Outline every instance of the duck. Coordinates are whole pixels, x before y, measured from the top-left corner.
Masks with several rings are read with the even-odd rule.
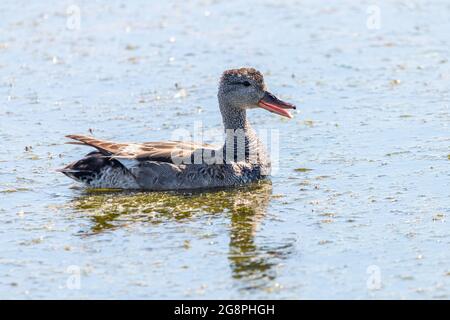
[[[293,117],[288,109],[296,109],[295,105],[281,100],[267,90],[262,73],[254,68],[244,67],[224,71],[219,81],[218,102],[224,129],[224,142],[221,146],[185,141],[166,141],[135,143],[117,142],[99,139],[86,135],[73,134],[65,136],[72,140],[68,143],[91,147],[95,149],[81,159],[66,166],[58,171],[91,189],[121,189],[159,191],[234,187],[269,178],[271,170],[271,163],[269,154],[247,118],[247,110],[261,108],[289,119]]]

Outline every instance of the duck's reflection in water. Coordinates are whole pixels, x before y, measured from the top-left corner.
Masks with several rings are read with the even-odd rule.
[[[231,215],[230,242],[228,256],[234,279],[242,280],[245,289],[255,289],[257,288],[270,290],[275,289],[272,282],[276,279],[277,271],[276,269],[291,252],[294,248],[294,242],[290,239],[282,239],[282,243],[276,239],[270,239],[264,238],[257,242],[256,235],[261,222],[266,214],[266,209],[270,201],[271,190],[259,195],[250,194],[236,199],[234,209]]]
[[[268,180],[247,186],[234,189],[177,193],[171,192],[139,193],[98,192],[88,193],[74,200],[72,204],[77,210],[88,214],[92,221],[89,232],[84,232],[83,235],[91,235],[114,229],[132,222],[145,222],[154,224],[173,221],[183,222],[196,217],[204,217],[212,215],[219,217],[226,217],[231,220],[229,233],[230,237],[228,257],[230,262],[233,278],[242,282],[241,287],[247,289],[271,289],[276,275],[276,268],[293,249],[292,241],[280,244],[279,240],[272,241],[266,238],[258,244],[255,240],[260,223],[265,216],[272,192],[272,186]]]

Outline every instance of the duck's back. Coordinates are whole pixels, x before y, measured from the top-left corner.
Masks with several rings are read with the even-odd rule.
[[[116,143],[85,136],[77,136],[73,135],[68,137],[73,138],[79,144],[95,147],[98,151],[90,153],[84,158],[69,165],[61,170],[64,174],[93,188],[112,188],[158,190],[171,190],[220,187],[234,186],[248,183],[263,178],[267,176],[269,167],[244,161],[224,163],[212,163],[202,159],[205,154],[210,156],[224,149],[208,145],[202,145],[177,141],[161,142],[152,142],[140,144]]]

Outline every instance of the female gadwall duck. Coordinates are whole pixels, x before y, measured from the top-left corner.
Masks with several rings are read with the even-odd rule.
[[[82,135],[68,135],[67,137],[77,141],[70,143],[90,146],[97,149],[79,160],[59,170],[66,175],[92,188],[144,189],[149,190],[172,190],[236,186],[266,178],[270,173],[270,160],[264,146],[247,120],[246,110],[259,107],[289,118],[293,116],[285,109],[295,109],[294,105],[280,100],[266,90],[262,73],[252,68],[242,68],[225,71],[220,80],[218,95],[219,106],[225,130],[225,142],[220,148],[210,145],[176,141],[136,143],[119,143],[97,139]]]

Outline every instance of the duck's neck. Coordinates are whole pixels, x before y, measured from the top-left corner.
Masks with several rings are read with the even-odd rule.
[[[224,151],[229,154],[232,149],[236,160],[238,158],[237,154],[241,154],[242,156],[243,150],[238,149],[245,147],[245,161],[249,161],[252,156],[256,157],[257,163],[262,164],[268,162],[264,145],[259,140],[255,131],[247,120],[245,109],[240,108],[223,104],[219,101],[225,133]]]
[[[254,132],[253,129],[247,119],[245,110],[240,108],[226,107],[221,109],[222,118],[225,130],[230,129],[234,130],[241,129],[245,131],[249,131]]]

